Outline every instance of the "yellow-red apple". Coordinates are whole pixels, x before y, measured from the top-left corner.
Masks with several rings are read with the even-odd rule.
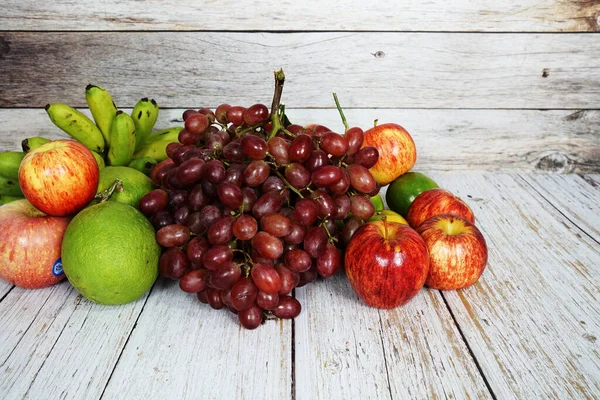
[[[358,228],[348,243],[345,255],[345,267],[348,279],[352,287],[361,299],[370,306],[385,309],[390,309],[405,304],[415,296],[424,284],[429,270],[429,257],[425,243],[419,234],[407,225],[382,220],[366,223]]]
[[[453,290],[468,287],[478,280],[486,267],[488,256],[487,246],[483,235],[475,225],[466,219],[455,215],[443,214],[434,216],[426,220],[417,228],[417,232],[422,236],[427,246],[430,257],[430,267],[425,285],[434,289],[447,290]]]
[[[24,157],[19,169],[19,183],[24,195],[34,207],[49,215],[56,216],[64,216],[73,214],[85,207],[94,197],[97,190],[99,178],[99,170],[98,165],[91,151],[75,140],[65,139],[49,142],[31,151]]]
[[[416,228],[424,221],[435,215],[446,214],[450,214],[460,216],[474,223],[475,219],[473,212],[469,206],[460,198],[449,191],[441,188],[433,188],[420,193],[409,206],[406,218],[411,227]]]
[[[21,199],[0,207],[0,232],[2,232],[2,239],[0,243],[0,278],[18,286],[31,289],[40,288],[52,285],[60,281],[64,278],[60,261],[62,240],[70,218],[66,217],[54,217],[46,215],[34,207],[25,199]]]
[[[377,181],[383,186],[387,185],[403,174],[407,172],[414,166],[417,156],[416,147],[413,139],[409,133],[400,125],[393,123],[384,123],[371,128],[364,132],[364,138],[363,147],[368,146],[373,146],[379,151],[379,157],[376,164],[369,169]]]

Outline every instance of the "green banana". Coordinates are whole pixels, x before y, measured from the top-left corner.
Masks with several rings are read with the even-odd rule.
[[[99,154],[94,151],[91,151],[98,165],[99,169],[103,169],[105,166],[105,161],[103,157]]]
[[[173,142],[178,141],[178,136],[183,127],[179,126],[174,126],[157,132],[147,136],[143,145],[157,141],[163,141],[167,140]]]
[[[117,108],[115,105],[110,93],[100,86],[89,84],[86,88],[85,94],[87,103],[91,113],[97,126],[101,132],[107,146],[110,145],[111,126],[114,118],[117,112]]]
[[[160,162],[168,158],[166,151],[166,146],[174,141],[168,140],[159,140],[143,145],[139,150],[134,153],[133,157],[136,158],[149,157],[159,162]]]
[[[132,111],[131,115],[135,124],[137,141],[136,144],[136,150],[140,149],[145,142],[145,138],[151,133],[158,117],[159,111],[159,107],[154,99],[143,98],[138,101]]]
[[[24,197],[22,196],[12,196],[8,195],[0,194],[0,205],[8,204],[9,203],[16,200],[24,199]]]
[[[38,147],[51,141],[53,140],[42,137],[37,136],[39,137],[32,137],[24,139],[21,143],[21,146],[24,152],[26,153]]]
[[[108,164],[112,166],[122,166],[127,164],[131,159],[135,149],[136,137],[135,125],[130,115],[119,110],[116,115],[112,124],[111,131],[110,144],[107,156]]]
[[[141,157],[139,158],[134,158],[129,162],[127,166],[135,169],[149,176],[153,169],[157,164],[156,160],[150,157]]]
[[[18,179],[6,178],[0,175],[0,194],[11,196],[23,196],[19,183]]]
[[[9,179],[18,179],[18,172],[20,164],[25,155],[25,152],[9,151],[0,152],[0,176]]]
[[[90,149],[99,153],[104,151],[105,142],[101,132],[94,122],[82,113],[66,104],[62,103],[54,103],[44,106],[52,122],[72,137]]]

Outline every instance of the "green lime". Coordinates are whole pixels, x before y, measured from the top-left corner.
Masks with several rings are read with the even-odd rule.
[[[388,186],[386,194],[386,201],[389,209],[394,211],[405,217],[409,207],[413,200],[421,193],[426,190],[433,188],[438,188],[437,183],[423,173],[417,172],[407,172],[396,179]]]
[[[143,173],[133,168],[122,166],[108,166],[100,170],[98,189],[98,193],[107,189],[119,178],[123,183],[122,187],[117,188],[110,198],[111,200],[127,204],[137,208],[140,199],[147,193],[155,188],[154,184],[150,178]]]
[[[375,194],[377,195],[373,196],[370,198],[375,208],[376,212],[384,210],[384,204],[380,194]]]
[[[106,201],[88,207],[78,213],[69,224],[63,238],[61,255],[64,272],[71,284],[87,299],[102,304],[123,304],[136,300],[149,290],[158,276],[158,262],[161,250],[155,239],[155,232],[152,225],[143,214],[133,207],[119,202]]]

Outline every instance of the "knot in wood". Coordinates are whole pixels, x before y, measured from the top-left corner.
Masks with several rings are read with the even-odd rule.
[[[382,51],[378,51],[374,53],[373,54],[375,58],[383,58],[385,57],[385,53]]]

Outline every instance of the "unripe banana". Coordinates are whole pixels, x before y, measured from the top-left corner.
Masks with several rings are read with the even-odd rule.
[[[22,152],[10,151],[0,152],[0,176],[9,179],[18,179],[18,172],[20,164],[26,153]]]
[[[150,157],[142,157],[140,158],[134,158],[129,162],[128,167],[133,168],[147,175],[149,175],[153,169],[157,164],[156,160]]]
[[[110,93],[103,88],[95,85],[91,84],[87,85],[85,94],[87,103],[95,122],[102,134],[104,138],[106,146],[110,145],[111,126],[114,118],[117,112],[117,108],[115,105]]]
[[[98,165],[99,169],[103,169],[105,166],[105,161],[103,157],[94,151],[91,151]]]
[[[150,143],[148,143],[143,146],[136,152],[133,157],[136,158],[149,157],[159,162],[160,162],[168,158],[166,151],[166,146],[174,141],[166,140],[161,140]]]
[[[51,141],[51,139],[49,139],[42,137],[32,137],[24,139],[21,143],[21,146],[24,152],[26,153],[38,147]]]
[[[6,178],[0,175],[0,194],[11,196],[23,196],[19,183],[18,179]]]
[[[143,98],[138,101],[133,110],[131,115],[135,124],[137,141],[136,144],[136,150],[140,149],[145,142],[145,138],[151,133],[159,114],[159,107],[154,99]]]
[[[8,195],[0,194],[0,205],[8,204],[9,203],[13,201],[19,200],[25,198],[22,196],[12,196]]]
[[[62,103],[52,103],[45,106],[46,111],[53,123],[69,135],[84,145],[89,149],[101,153],[104,151],[104,139],[101,132],[94,122],[82,113],[66,104]]]
[[[174,126],[157,132],[152,134],[147,137],[144,144],[152,143],[156,141],[164,141],[168,140],[169,141],[174,142],[178,141],[178,136],[183,127],[179,126]]]
[[[116,115],[112,124],[111,129],[110,144],[107,156],[107,161],[110,166],[124,166],[129,162],[135,150],[136,136],[135,126],[133,120],[130,115],[119,110]]]

